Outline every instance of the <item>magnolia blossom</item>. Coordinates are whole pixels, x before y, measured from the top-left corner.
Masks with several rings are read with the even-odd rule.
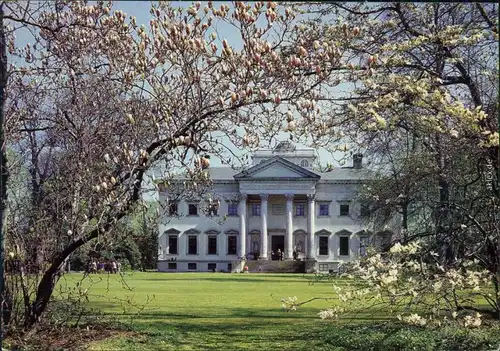
[[[419,315],[414,313],[410,315],[402,318],[403,321],[408,324],[413,325],[420,326],[424,326],[427,324],[427,320]]]
[[[463,322],[465,327],[470,328],[476,328],[481,326],[482,322],[481,318],[482,316],[481,314],[477,313],[473,316],[468,315],[464,317],[464,321]]]
[[[292,297],[288,297],[284,298],[281,299],[282,305],[281,305],[283,309],[284,309],[287,311],[294,311],[297,309],[298,305],[298,300],[296,296]]]

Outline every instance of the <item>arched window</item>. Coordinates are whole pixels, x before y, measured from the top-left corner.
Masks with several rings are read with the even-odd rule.
[[[300,166],[301,164],[301,167],[307,168],[309,167],[309,163],[308,160],[302,160]]]

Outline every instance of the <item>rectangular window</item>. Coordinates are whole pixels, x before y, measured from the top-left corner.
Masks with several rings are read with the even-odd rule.
[[[236,203],[228,203],[228,216],[238,216],[238,204]]]
[[[188,207],[188,215],[193,216],[197,216],[198,214],[198,206],[195,204],[189,204]]]
[[[329,255],[329,250],[328,245],[329,237],[325,236],[320,236],[319,239],[319,255]]]
[[[197,264],[195,263],[188,263],[188,270],[196,270],[197,268]]]
[[[260,216],[261,214],[261,205],[259,204],[253,204],[251,205],[252,211],[252,216]]]
[[[216,263],[208,263],[208,271],[216,271],[217,267]]]
[[[235,236],[228,236],[227,247],[227,254],[230,255],[236,255],[237,253],[237,237]]]
[[[169,254],[178,254],[178,236],[176,235],[170,235],[169,238]]]
[[[189,236],[188,237],[188,254],[195,255],[197,254],[197,236],[195,235],[191,235]]]
[[[272,216],[273,215],[284,215],[285,211],[285,205],[283,204],[272,204],[271,209]]]
[[[227,266],[228,273],[229,272],[233,271],[232,270],[232,263],[228,263]]]
[[[215,236],[209,236],[208,239],[208,254],[211,255],[216,255],[217,253],[217,237]]]
[[[329,204],[327,203],[325,204],[320,204],[319,207],[319,216],[329,216]]]
[[[170,202],[168,210],[169,216],[177,216],[178,214],[178,204],[175,202]]]
[[[363,217],[368,217],[370,213],[369,205],[366,203],[362,203],[360,207],[360,216]]]
[[[295,216],[302,217],[306,216],[305,215],[305,204],[304,204],[299,203],[295,205]]]
[[[349,205],[347,204],[341,204],[340,207],[340,216],[348,216],[349,214]]]
[[[319,268],[318,266],[320,272],[323,272],[328,271],[328,264],[319,264]]]
[[[218,202],[211,202],[213,203],[209,203],[207,207],[208,211],[208,215],[211,216],[218,216],[218,212],[219,206]]]
[[[349,256],[349,237],[345,236],[341,236],[340,238],[339,236],[339,255],[342,256]]]
[[[169,262],[168,265],[168,269],[171,270],[176,270],[177,268],[177,263],[175,262]]]

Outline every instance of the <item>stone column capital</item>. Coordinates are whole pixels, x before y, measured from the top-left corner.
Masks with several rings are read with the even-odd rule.
[[[308,201],[314,201],[315,199],[315,194],[307,194],[307,197]]]
[[[285,194],[285,197],[287,201],[293,201],[294,197],[294,194]]]
[[[260,193],[260,199],[263,201],[268,201],[269,196],[270,195],[266,193],[262,193],[261,195]]]
[[[241,193],[240,195],[239,193],[239,197],[240,201],[246,201],[248,197],[249,196],[245,193]]]

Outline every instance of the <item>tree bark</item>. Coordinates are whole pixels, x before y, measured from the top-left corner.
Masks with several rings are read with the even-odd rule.
[[[5,288],[4,265],[4,231],[5,213],[7,197],[7,183],[9,175],[7,167],[7,159],[5,151],[4,117],[5,95],[5,91],[8,77],[7,68],[6,42],[4,28],[4,13],[3,2],[0,5],[0,349],[3,336],[3,329],[4,321],[10,320],[10,310],[9,306],[10,296]]]

